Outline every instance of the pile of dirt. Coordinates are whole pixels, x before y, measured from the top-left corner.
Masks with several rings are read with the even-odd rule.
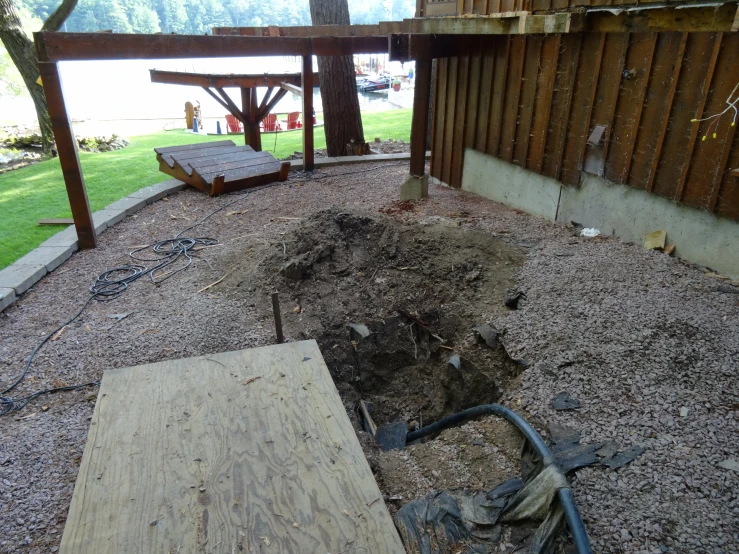
[[[424,224],[408,225],[386,216],[334,210],[321,211],[302,222],[270,248],[261,262],[232,260],[244,273],[244,282],[263,282],[280,293],[285,333],[291,340],[316,339],[377,477],[386,493],[402,491],[414,497],[427,491],[438,478],[460,474],[460,453],[454,453],[460,444],[457,430],[446,433],[451,450],[436,442],[393,453],[379,453],[370,437],[363,436],[362,419],[357,410],[360,399],[370,403],[376,425],[408,422],[410,430],[470,407],[497,401],[524,367],[509,357],[500,341],[491,348],[472,329],[502,312],[505,292],[512,283],[512,273],[523,261],[521,250],[480,232],[461,228],[454,221],[431,217]],[[491,474],[490,452],[482,452],[489,443],[480,441],[468,451],[471,464],[469,472],[477,477],[490,475],[491,485],[497,484],[498,473]],[[407,463],[423,466],[417,483],[409,488]],[[518,433],[509,426],[501,425],[502,443]],[[267,320],[271,307],[265,302],[260,306]],[[517,458],[516,447],[511,449],[512,458]]]

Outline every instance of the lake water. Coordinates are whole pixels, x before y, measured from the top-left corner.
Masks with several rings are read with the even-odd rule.
[[[199,87],[151,83],[149,69],[156,69],[200,73],[226,74],[231,73],[300,73],[300,57],[264,57],[260,58],[234,58],[66,62],[59,63],[68,112],[75,122],[75,133],[90,135],[114,132],[124,136],[170,128],[184,127],[184,103],[200,101],[207,131],[215,131],[215,119],[223,121],[225,109]],[[31,99],[0,98],[0,124],[31,123],[36,119]],[[361,111],[382,111],[398,107],[388,102],[387,95],[359,94]],[[283,113],[301,110],[300,96],[288,94],[277,105],[274,112]],[[410,66],[388,61],[386,56],[380,55],[371,58],[393,73],[404,72]],[[314,103],[317,112],[323,110],[319,91],[314,89]],[[236,103],[240,104],[239,89],[225,89]],[[369,62],[370,56],[356,56],[357,61]],[[266,93],[266,89],[259,88],[258,93],[260,99]]]

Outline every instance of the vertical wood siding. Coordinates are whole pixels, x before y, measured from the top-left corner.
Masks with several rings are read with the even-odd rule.
[[[438,60],[435,77],[435,112],[432,120],[431,175],[453,187],[461,187],[463,151],[469,147],[577,187],[584,167],[615,182],[642,189],[694,207],[739,220],[739,178],[730,173],[739,166],[739,131],[730,125],[734,112],[725,114],[717,127],[690,121],[725,109],[728,96],[739,80],[739,33],[686,33],[666,32],[590,34],[487,36],[479,54]],[[600,145],[586,144],[592,130],[600,124],[606,128]],[[492,0],[479,5],[494,6]]]

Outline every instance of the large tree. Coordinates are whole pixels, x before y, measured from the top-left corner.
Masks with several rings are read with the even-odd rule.
[[[53,145],[53,134],[43,87],[38,84],[39,74],[37,53],[33,42],[23,29],[19,15],[12,0],[0,0],[0,39],[22,77],[26,87],[34,102],[41,133],[44,152],[50,153]],[[63,24],[77,4],[77,0],[63,0],[58,8],[47,18],[42,27],[42,31],[57,31]]]
[[[319,80],[324,114],[327,149],[328,156],[345,156],[347,144],[353,142],[359,146],[365,143],[357,92],[354,61],[352,56],[335,56],[333,57],[318,57]],[[347,0],[309,0],[312,25],[324,25],[328,24],[349,25],[350,19]]]

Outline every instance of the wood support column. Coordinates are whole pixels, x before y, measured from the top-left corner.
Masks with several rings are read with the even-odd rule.
[[[313,113],[313,64],[311,55],[302,56],[302,68],[303,132],[303,167],[304,171],[311,171],[315,168],[314,161],[314,136]]]
[[[411,135],[411,143],[410,174],[415,177],[422,177],[425,173],[425,162],[427,131],[428,127],[432,68],[432,59],[428,57],[421,57],[416,60],[415,92],[414,96]]]
[[[39,66],[40,74],[48,105],[48,110],[51,120],[57,150],[78,238],[79,249],[89,249],[96,247],[96,237],[90,209],[83,175],[81,169],[77,145],[70,120],[66,109],[60,75],[56,63],[40,62]]]
[[[259,125],[261,120],[258,114],[256,103],[256,87],[252,88],[241,88],[242,110],[245,138],[245,144],[249,145],[256,151],[262,151],[260,129]]]

